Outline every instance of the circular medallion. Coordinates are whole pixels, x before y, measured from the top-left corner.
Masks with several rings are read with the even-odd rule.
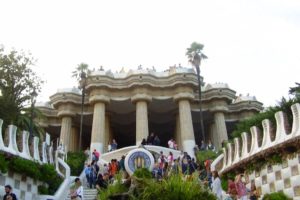
[[[136,169],[142,168],[146,168],[150,170],[150,172],[153,168],[155,162],[154,159],[153,155],[148,151],[142,148],[138,148],[138,149],[131,150],[126,156],[125,161],[125,168],[127,172],[131,175],[133,174]]]

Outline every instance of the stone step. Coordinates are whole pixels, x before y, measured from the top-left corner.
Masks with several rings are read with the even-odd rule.
[[[84,197],[83,199],[86,200],[95,200],[97,199],[97,195],[98,193],[97,189],[93,189],[85,188],[83,189]],[[66,199],[66,200],[70,200],[71,199],[69,194],[67,198]]]

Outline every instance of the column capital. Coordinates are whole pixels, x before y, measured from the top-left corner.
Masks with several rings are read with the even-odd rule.
[[[102,102],[106,104],[108,104],[110,102],[110,98],[108,96],[102,95],[94,95],[90,97],[89,100],[90,104],[94,104],[98,102]]]
[[[195,96],[193,94],[186,92],[180,92],[182,93],[177,93],[176,96],[175,94],[173,98],[175,102],[177,102],[181,100],[189,100],[189,101],[193,100]]]
[[[152,96],[145,94],[135,94],[135,95],[131,97],[132,104],[133,103],[137,103],[135,102],[142,101],[151,102],[152,98]]]
[[[76,113],[72,111],[68,110],[62,110],[58,112],[57,116],[61,118],[64,117],[75,117],[76,115]]]
[[[228,110],[229,109],[225,106],[216,106],[209,109],[209,111],[213,113],[221,112],[222,113],[226,113]]]

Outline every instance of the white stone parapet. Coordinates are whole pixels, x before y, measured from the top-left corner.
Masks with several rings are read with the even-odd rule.
[[[116,79],[122,79],[134,74],[149,74],[158,77],[166,77],[176,73],[195,73],[194,69],[193,68],[179,67],[170,67],[169,69],[161,72],[158,72],[152,69],[147,69],[139,68],[141,69],[132,70],[132,69],[127,72],[124,71],[126,70],[122,70],[119,72],[114,73],[110,71],[112,70],[104,71],[99,71],[101,70],[96,71],[92,71],[89,75],[90,76],[109,76]]]
[[[19,150],[16,139],[17,127],[13,125],[9,125],[7,133],[8,133],[8,144],[5,144],[3,140],[3,133],[2,129],[3,121],[4,120],[0,119],[0,150],[5,152],[28,160],[37,161],[41,164],[46,163],[53,164],[55,163],[57,172],[64,178],[64,180],[60,187],[54,196],[48,195],[31,195],[31,199],[34,200],[38,199],[43,200],[50,199],[54,200],[58,200],[65,199],[68,194],[65,192],[69,186],[70,170],[69,166],[65,163],[64,159],[65,153],[61,150],[56,151],[55,162],[53,160],[53,142],[50,146],[43,142],[42,145],[42,158],[40,158],[39,141],[38,137],[32,137],[33,143],[33,155],[30,154],[29,141],[28,143],[29,138],[29,134],[26,130],[22,132],[22,151]],[[64,173],[60,172],[60,167],[64,168]],[[30,198],[26,196],[26,200],[30,200]]]
[[[251,140],[249,140],[248,133],[244,131],[241,135],[242,141],[241,149],[239,145],[239,138],[234,138],[234,148],[232,150],[232,145],[228,144],[226,148],[223,148],[223,152],[212,164],[211,168],[219,171],[221,174],[233,169],[243,162],[243,163],[247,162],[250,158],[255,160],[255,157],[260,155],[262,152],[279,145],[286,143],[290,143],[299,138],[300,134],[300,104],[297,103],[291,106],[293,117],[292,129],[289,133],[287,119],[285,114],[281,111],[275,112],[276,126],[276,130],[277,131],[272,131],[272,126],[270,120],[266,119],[262,121],[263,132],[261,137],[259,128],[254,126],[250,128],[251,136]],[[300,162],[300,154],[298,159],[288,159],[288,166],[291,166],[291,171],[283,169],[286,167],[271,166],[274,170],[276,169],[284,181],[289,182],[289,184],[285,183],[282,184],[282,188],[289,196],[300,199],[300,180],[299,176]],[[249,179],[262,182],[255,182],[257,186],[261,186],[262,194],[273,192],[280,190],[280,183],[275,181],[273,176],[267,176],[268,172],[264,172],[270,169],[265,169],[260,172],[261,174],[255,178],[253,173]],[[272,142],[271,137],[273,132],[275,132],[275,138]],[[265,186],[263,182],[271,183]],[[294,189],[284,189],[286,188],[290,188],[290,184]],[[221,166],[217,170],[215,166]],[[275,186],[272,185],[274,181],[276,182]],[[290,171],[286,175],[285,171]],[[261,175],[266,173],[265,177]],[[249,145],[251,149],[248,149]],[[295,196],[297,193],[299,196]],[[231,151],[234,149],[234,152]]]

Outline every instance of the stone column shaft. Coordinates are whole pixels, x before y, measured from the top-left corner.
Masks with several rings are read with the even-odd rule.
[[[103,150],[105,139],[105,103],[103,102],[98,102],[94,104],[93,122],[92,126],[91,143],[91,151],[93,151],[95,149],[100,152],[102,153],[104,152]]]
[[[104,152],[108,152],[108,144],[110,141],[110,137],[111,139],[110,134],[110,125],[109,116],[106,115],[105,118],[105,135]]]
[[[72,123],[72,117],[70,116],[63,116],[62,118],[62,122],[60,136],[60,141],[64,146],[66,151],[69,151],[68,146],[69,148],[69,142],[71,133]]]
[[[178,146],[178,149],[182,149],[183,148],[181,142],[181,138],[180,125],[180,121],[179,114],[176,114],[176,126],[175,139]]]
[[[148,125],[148,119],[147,102],[145,101],[137,101],[136,104],[136,145],[140,145],[142,141],[145,137],[145,140],[149,134]]]
[[[78,150],[78,136],[79,138],[78,129],[76,127],[72,127],[71,132],[69,146],[69,151],[73,151],[73,152]]]
[[[215,112],[214,114],[215,126],[218,139],[218,143],[213,145],[215,145],[219,150],[221,148],[221,144],[223,140],[228,140],[227,130],[226,128],[225,117],[223,112]]]
[[[189,100],[185,99],[181,99],[178,103],[179,107],[180,128],[181,139],[181,143],[184,151],[188,152],[189,155],[193,157],[194,157],[195,138],[194,135],[192,119],[191,112],[190,104]]]

